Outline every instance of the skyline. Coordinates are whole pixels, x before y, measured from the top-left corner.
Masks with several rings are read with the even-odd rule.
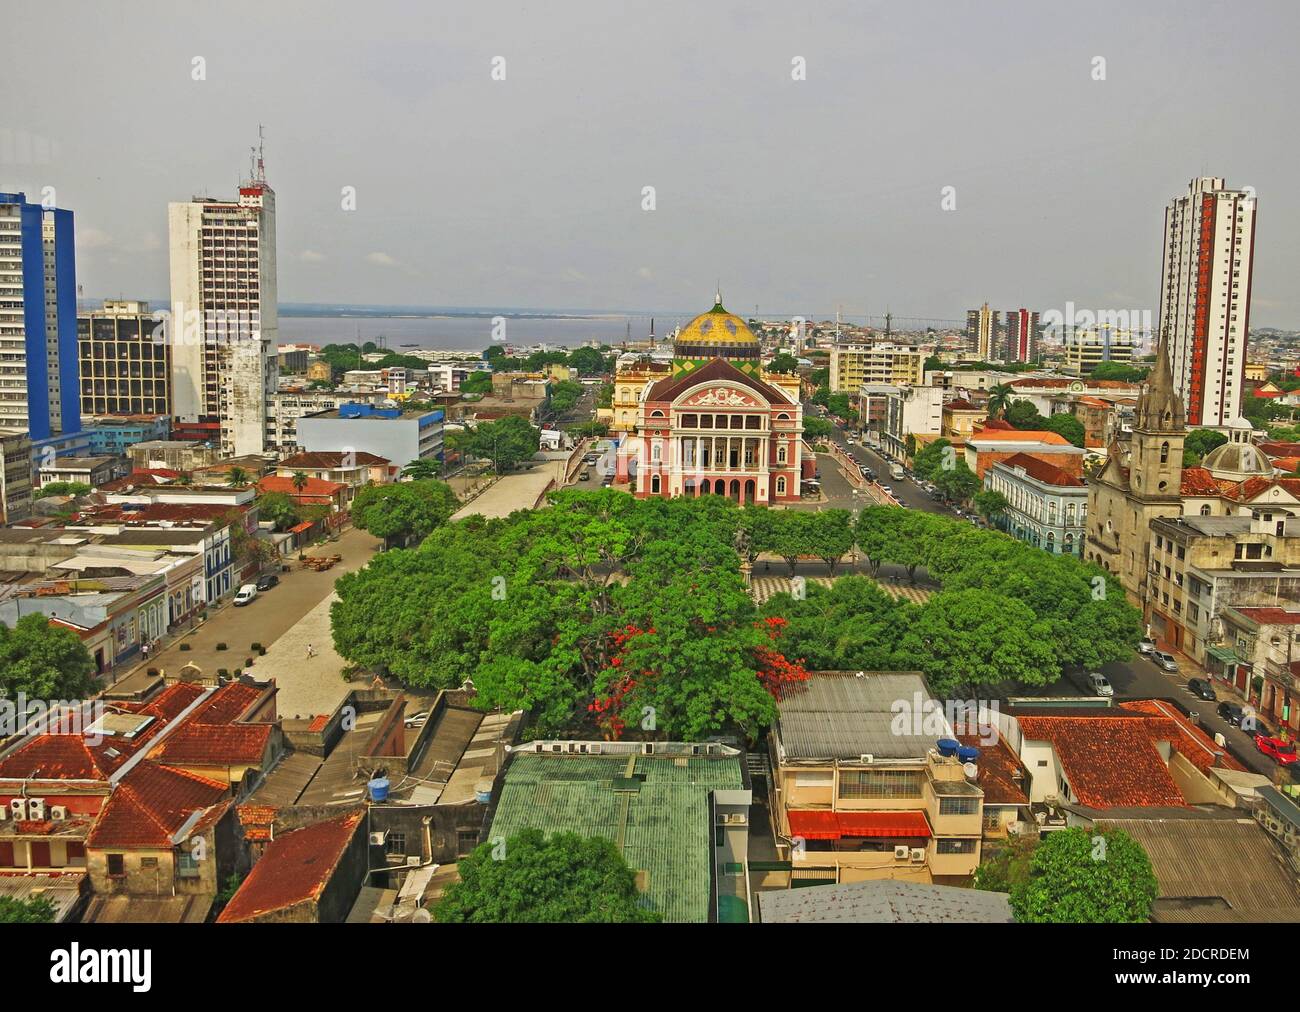
[[[670,4],[635,5],[630,15],[586,4],[562,21],[537,11],[436,13],[397,3],[362,21],[348,7],[227,5],[221,18],[260,29],[224,35],[149,3],[89,11],[59,2],[14,12],[14,31],[56,28],[60,46],[17,51],[0,72],[14,112],[0,139],[4,188],[38,194],[48,185],[77,217],[78,278],[84,292],[147,298],[167,289],[166,205],[202,193],[230,197],[265,123],[267,176],[277,194],[280,285],[286,303],[678,309],[699,305],[718,278],[738,311],[842,307],[843,314],[958,319],[972,305],[1153,309],[1158,295],[1162,209],[1196,175],[1215,175],[1259,193],[1261,214],[1251,321],[1257,327],[1300,325],[1300,304],[1284,282],[1300,265],[1285,232],[1300,206],[1284,174],[1298,152],[1285,124],[1285,47],[1300,18],[1287,4],[1251,4],[1250,31],[1205,33],[1224,4],[1153,4],[1137,12],[1110,3],[1067,14],[1012,2],[1001,7],[1028,46],[1001,45],[1001,22],[979,11],[821,5],[814,11],[695,10]],[[125,110],[141,128],[138,153],[122,150]],[[150,55],[142,60],[105,63],[101,54],[122,47]],[[656,210],[641,211],[642,186],[655,186]],[[940,210],[944,186],[955,187],[956,210]],[[493,57],[506,57],[506,80],[492,80]],[[355,187],[356,211],[340,209],[345,186]],[[791,80],[794,57],[806,60],[806,80]],[[1092,80],[1095,56],[1105,57],[1106,80]],[[402,39],[385,33],[401,17]]]

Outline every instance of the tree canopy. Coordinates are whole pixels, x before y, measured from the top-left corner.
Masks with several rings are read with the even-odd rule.
[[[33,700],[69,700],[81,698],[94,690],[94,661],[76,633],[66,627],[54,625],[42,614],[29,614],[18,619],[13,628],[0,623],[0,698],[13,699],[20,693]]]
[[[459,503],[450,486],[438,480],[418,480],[389,484],[364,486],[357,494],[351,507],[354,525],[391,544],[404,544],[421,539],[446,522],[459,507]]]
[[[1150,860],[1140,844],[1127,834],[1117,829],[1088,831],[1076,827],[1043,834],[1028,863],[1028,875],[1013,884],[1009,899],[1016,921],[1023,923],[1141,923],[1149,920],[1151,908],[1158,893],[1158,884]]]
[[[509,470],[533,456],[540,446],[540,432],[522,416],[510,415],[494,421],[482,422],[472,428],[449,434],[447,441],[449,448],[463,454],[494,462],[494,470],[499,474]]]
[[[486,842],[457,864],[460,880],[450,885],[432,913],[438,923],[655,923],[662,917],[636,889],[636,875],[611,840],[561,831],[548,838],[539,830],[529,828],[504,840]]]

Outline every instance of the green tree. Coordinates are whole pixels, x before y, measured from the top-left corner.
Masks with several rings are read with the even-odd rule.
[[[863,576],[849,575],[836,580],[829,589],[818,584],[808,583],[804,599],[796,599],[788,593],[775,595],[763,604],[762,614],[767,617],[784,617],[788,623],[781,637],[782,648],[787,656],[799,658],[809,670],[896,670],[899,664],[898,644],[903,631],[913,619],[918,609],[908,601],[888,595],[873,581]]]
[[[484,370],[477,370],[472,372],[461,381],[460,390],[462,394],[486,394],[492,391],[492,372]]]
[[[841,509],[832,509],[804,515],[810,516],[811,520],[806,529],[808,539],[807,552],[825,562],[832,578],[842,558],[852,550],[854,543],[853,518],[849,511]]]
[[[609,371],[606,358],[597,349],[589,347],[582,347],[572,351],[568,357],[568,364],[581,376],[594,376],[603,374]]]
[[[256,500],[259,519],[272,523],[276,531],[284,531],[299,522],[299,506],[288,493],[278,492],[271,492],[260,495]],[[236,522],[242,529],[243,523]]]
[[[91,486],[82,482],[60,481],[46,483],[34,493],[34,498],[39,499],[58,496],[68,496],[77,497],[89,494],[93,490]]]
[[[1137,383],[1143,381],[1149,373],[1148,369],[1127,365],[1121,362],[1104,362],[1096,364],[1089,374],[1088,379],[1095,381],[1118,381],[1130,383]]]
[[[298,470],[291,476],[291,481],[295,491],[301,494],[309,482],[309,478],[305,472]]]
[[[636,873],[629,867],[617,847],[608,839],[561,832],[547,838],[540,830],[527,828],[503,841],[484,843],[458,864],[459,881],[450,885],[432,913],[438,923],[605,923],[653,923],[662,920],[636,888]]]
[[[1184,466],[1195,466],[1199,465],[1204,456],[1218,447],[1227,443],[1228,437],[1224,434],[1213,430],[1203,429],[1195,429],[1187,433],[1184,443]]]
[[[1148,921],[1159,887],[1149,858],[1139,843],[1119,829],[1097,829],[1090,831],[1074,828],[1047,833],[1039,842],[1029,862],[1028,877],[1014,883],[1009,900],[1016,920],[1022,923],[1140,923]]]
[[[794,356],[788,353],[781,353],[777,355],[767,364],[766,369],[773,373],[792,374],[796,372],[798,368],[798,359]]]
[[[1085,430],[1083,424],[1072,414],[1068,412],[1058,412],[1045,420],[1043,424],[1044,429],[1055,433],[1068,440],[1072,445],[1082,448],[1085,444]]]
[[[1048,422],[1039,412],[1032,402],[1027,400],[1018,400],[1008,406],[1004,414],[1005,420],[1015,428],[1023,430],[1042,430]]]
[[[440,465],[437,460],[428,458],[419,458],[409,462],[401,471],[401,477],[413,480],[425,480],[438,478],[440,473]]]
[[[84,697],[94,689],[94,662],[79,637],[67,627],[53,625],[43,614],[30,614],[19,618],[13,627],[0,624],[0,698],[13,699],[20,693],[33,700],[72,700]]]
[[[1004,514],[1009,506],[1009,502],[1001,492],[990,490],[984,490],[975,494],[973,501],[976,510],[987,520],[992,521]]]
[[[946,591],[932,596],[904,634],[899,645],[906,666],[925,672],[930,689],[940,697],[949,697],[965,691],[995,686],[1010,680],[1025,686],[1050,684],[1059,678],[1060,670],[1053,648],[1045,639],[1049,629],[1024,602],[1000,598],[976,590]]]
[[[357,493],[352,506],[353,521],[356,526],[384,540],[386,546],[408,544],[413,540],[420,540],[447,521],[459,508],[459,502],[449,485],[435,479],[379,485],[367,485]]]
[[[834,430],[834,426],[824,419],[815,416],[803,418],[804,435],[810,442],[814,442],[830,438]]]
[[[954,467],[945,469],[940,468],[934,477],[934,484],[948,499],[963,503],[968,501],[980,490],[980,483],[975,473],[970,470],[963,458],[958,458]]]
[[[570,381],[560,381],[552,384],[551,389],[550,407],[556,416],[564,415],[572,409],[584,392],[582,384]]]
[[[40,896],[25,900],[0,895],[0,924],[33,924],[54,922],[55,908],[51,901]]]
[[[237,466],[229,469],[227,473],[227,484],[231,487],[246,487],[249,483],[249,472],[241,467]]]
[[[511,415],[495,421],[483,422],[474,427],[450,435],[447,440],[450,447],[458,452],[493,462],[496,473],[500,474],[531,458],[538,450],[540,443],[540,432],[523,417]]]

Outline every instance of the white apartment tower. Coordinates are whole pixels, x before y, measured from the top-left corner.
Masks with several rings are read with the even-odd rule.
[[[220,420],[221,450],[224,455],[261,454],[272,450],[267,405],[278,387],[277,342],[278,332],[274,192],[265,181],[260,152],[252,178],[240,186],[237,202],[200,197],[169,205],[170,266],[173,331],[172,381],[175,416],[183,421]]]
[[[1223,178],[1203,177],[1191,180],[1188,193],[1175,198],[1166,208],[1158,333],[1168,344],[1175,390],[1185,405],[1188,426],[1227,427],[1240,416],[1249,318],[1251,272],[1253,260],[1256,199],[1252,191],[1226,189]]]

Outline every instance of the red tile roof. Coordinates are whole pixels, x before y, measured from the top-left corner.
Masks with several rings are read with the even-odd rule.
[[[1289,457],[1300,456],[1300,443],[1276,441],[1263,441],[1255,445],[1265,454],[1270,457],[1279,456]]]
[[[1285,625],[1293,625],[1300,624],[1300,612],[1271,607],[1237,607],[1235,610],[1256,622],[1262,624]]]
[[[290,476],[267,475],[257,482],[256,487],[260,493],[284,493],[291,496],[308,498],[315,497],[332,498],[348,487],[344,484],[307,476],[301,491],[294,483],[294,479]]]
[[[1085,483],[1062,469],[1025,453],[1017,453],[998,463],[1006,466],[1023,468],[1029,476],[1046,484],[1060,487],[1083,488]]]
[[[959,398],[949,401],[943,405],[943,410],[960,411],[979,411],[984,410],[964,399]]]
[[[227,785],[181,770],[146,762],[130,771],[114,789],[87,840],[88,847],[99,849],[120,849],[135,848],[164,849],[173,846],[172,838],[195,813],[229,802]]]
[[[1258,476],[1246,480],[1234,486],[1226,493],[1232,498],[1245,502],[1252,501],[1277,485],[1296,498],[1300,498],[1300,479],[1288,478],[1274,478],[1262,476]]]
[[[1166,740],[1171,722],[1176,729],[1176,736],[1172,742],[1175,749],[1185,758],[1203,772],[1216,765],[1216,754],[1218,758],[1217,766],[1245,773],[1245,768],[1228,754],[1226,750],[1218,748],[1210,737],[1201,729],[1193,725],[1184,715],[1168,702],[1161,700],[1136,700],[1120,704],[1121,709],[1145,714],[1162,719],[1152,722],[1153,741]]]
[[[107,710],[151,716],[156,720],[133,737],[105,734],[92,737],[81,733],[78,727],[35,736],[0,762],[0,778],[64,780],[105,780],[152,740],[202,694],[203,688],[192,683],[174,683],[146,704],[112,704]]]
[[[191,715],[191,721],[195,723],[216,725],[233,723],[243,716],[250,706],[262,697],[264,689],[235,680],[222,686]]]
[[[273,822],[278,809],[271,806],[247,805],[240,805],[237,809],[238,817],[243,828],[245,839],[252,841],[268,841],[272,839]]]
[[[1221,494],[1221,489],[1211,473],[1204,467],[1191,467],[1183,469],[1181,483],[1181,494],[1185,496],[1217,496]]]
[[[217,923],[232,923],[251,920],[265,914],[319,898],[364,819],[364,811],[357,811],[285,834],[273,841],[217,919]]]
[[[359,451],[346,454],[340,451],[327,451],[323,452],[301,452],[281,460],[276,467],[280,469],[328,469],[342,467],[345,459],[349,460],[348,466],[369,466],[386,465],[391,463],[388,459],[368,452]]]
[[[1183,807],[1186,803],[1154,745],[1149,718],[1098,716],[1018,716],[1017,720],[1026,739],[1047,741],[1051,743],[1075,797],[1083,805],[1096,809],[1139,807]],[[1177,732],[1170,721],[1167,740],[1173,740]]]
[[[980,748],[980,754],[976,762],[978,769],[978,785],[984,792],[984,804],[989,805],[1029,805],[1029,800],[1023,789],[1028,781],[1020,761],[1007,743],[999,736],[996,745],[986,745],[981,734],[958,735],[962,745]]]
[[[1046,430],[991,429],[987,428],[971,437],[972,441],[986,440],[1001,441],[1018,441],[1035,442],[1058,446],[1070,446],[1069,441],[1057,433]]]
[[[217,725],[188,722],[168,736],[150,756],[151,760],[179,765],[224,766],[261,764],[271,737],[272,724],[233,724]]]

